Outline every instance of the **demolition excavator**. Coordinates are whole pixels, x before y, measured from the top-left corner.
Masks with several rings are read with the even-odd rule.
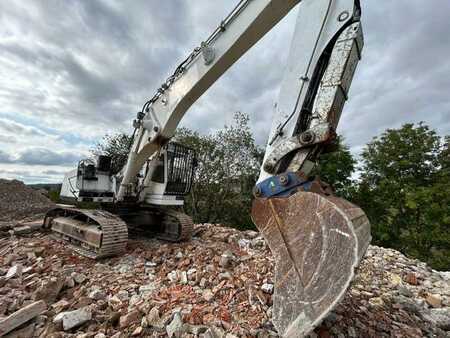
[[[180,210],[185,196],[189,193],[195,172],[195,151],[173,141],[176,128],[186,112],[207,89],[248,50],[299,4],[298,17],[279,97],[274,109],[273,120],[259,179],[254,189],[254,200],[251,213],[255,224],[265,238],[275,258],[275,289],[273,297],[273,322],[280,335],[288,337],[301,337],[311,331],[342,298],[371,239],[369,221],[361,209],[347,201],[335,196],[331,187],[310,175],[318,158],[333,142],[336,130],[363,47],[363,32],[361,24],[361,8],[359,0],[242,0],[207,39],[188,56],[145,104],[133,123],[135,130],[126,166],[117,174],[111,175],[111,159],[105,156],[80,162],[77,169],[66,175],[60,196],[102,203],[101,211],[62,207],[49,211],[43,224],[82,254],[94,258],[118,255],[125,250],[128,232],[135,229],[169,241],[189,240],[193,227],[192,220]]]

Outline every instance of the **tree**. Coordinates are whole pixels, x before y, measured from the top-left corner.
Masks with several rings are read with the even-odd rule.
[[[252,190],[258,176],[262,151],[255,143],[248,124],[249,120],[248,116],[239,112],[234,115],[234,123],[230,126],[226,126],[212,135],[202,136],[195,132],[185,129],[178,130],[176,140],[195,149],[198,157],[198,165],[191,194],[187,199],[187,207],[193,215],[196,222],[207,223],[222,223],[242,228],[254,228],[250,215],[252,196]]]
[[[315,172],[315,173],[319,175],[323,181],[331,185],[334,189],[337,195],[344,198],[349,199],[351,198],[351,194],[353,190],[354,183],[352,179],[352,175],[355,169],[356,161],[353,157],[348,147],[343,143],[343,139],[340,135],[336,140],[334,146],[335,150],[334,151],[322,154],[319,159],[319,164]]]
[[[368,144],[362,153],[362,168],[361,181],[354,199],[367,213],[372,223],[372,233],[376,244],[393,247],[413,256],[429,262],[437,268],[450,267],[450,242],[448,233],[450,213],[450,193],[448,176],[444,175],[444,157],[440,137],[424,123],[417,124],[406,124],[399,129],[388,129],[381,135]],[[432,251],[440,254],[432,258]],[[441,259],[436,257],[442,254],[445,258]]]
[[[440,153],[438,159],[439,165],[441,169],[441,175],[449,175],[450,177],[450,136],[445,136],[444,141],[441,152]]]
[[[438,156],[440,149],[440,137],[432,130],[422,122],[416,127],[412,124],[406,124],[400,129],[389,129],[378,138],[375,138],[372,142],[368,144],[362,155],[364,162],[364,172],[363,177],[372,186],[376,186],[384,180],[394,180],[402,185],[415,184],[429,184],[433,173],[436,171],[438,163]]]
[[[128,135],[124,133],[120,133],[113,135],[108,135],[104,136],[102,140],[96,144],[95,148],[91,152],[96,155],[106,155],[111,157],[112,161],[112,174],[116,174],[125,166],[132,143],[132,136]]]

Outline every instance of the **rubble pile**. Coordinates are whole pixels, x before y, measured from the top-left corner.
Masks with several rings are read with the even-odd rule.
[[[152,239],[131,238],[125,255],[96,262],[74,254],[63,244],[40,232],[0,239],[0,336],[13,337],[116,337],[277,337],[271,322],[273,283],[273,259],[265,242],[257,232],[236,230],[212,225],[196,225],[193,241],[185,243],[167,243]],[[450,328],[450,274],[434,271],[421,262],[407,258],[397,251],[371,246],[351,287],[342,301],[309,337],[448,337]]]
[[[5,222],[13,220],[16,220],[31,216],[36,217],[36,215],[43,214],[54,206],[52,202],[40,192],[31,188],[26,186],[23,182],[16,180],[10,180],[0,179],[0,225],[6,225]]]

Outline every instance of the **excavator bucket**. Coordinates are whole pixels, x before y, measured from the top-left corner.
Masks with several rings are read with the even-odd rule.
[[[369,221],[362,210],[348,201],[334,196],[313,192],[300,191],[288,197],[256,198],[253,204],[252,213],[253,220],[267,242],[275,259],[275,289],[273,297],[273,323],[280,334],[284,337],[302,337],[314,329],[327,315],[342,298],[354,276],[354,272],[364,254],[371,240]]]

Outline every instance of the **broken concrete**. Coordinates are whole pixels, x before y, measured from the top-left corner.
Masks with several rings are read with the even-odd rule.
[[[42,282],[39,288],[35,291],[34,296],[34,300],[45,300],[49,305],[55,302],[62,289],[64,285],[65,281],[64,279],[58,277],[54,277],[49,280]]]
[[[53,320],[54,323],[58,323],[62,322],[62,326],[65,331],[67,331],[79,326],[80,326],[90,320],[91,320],[92,316],[91,309],[88,307],[84,307],[77,310],[65,312],[62,312],[55,316]]]
[[[183,323],[181,315],[179,312],[175,312],[174,315],[173,319],[170,323],[166,328],[166,331],[169,338],[175,337],[176,338],[180,338],[182,335],[184,331],[183,330]]]
[[[141,321],[141,316],[139,312],[140,311],[135,310],[130,312],[125,315],[121,316],[119,322],[120,328],[126,328],[130,326],[131,324],[138,323]]]
[[[22,272],[23,268],[21,265],[14,265],[14,266],[10,268],[5,276],[6,281],[7,280],[13,278],[19,278],[22,276]]]
[[[12,331],[18,327],[32,319],[41,314],[46,310],[47,306],[44,301],[39,301],[30,304],[13,313],[7,317],[0,320],[0,337]]]

